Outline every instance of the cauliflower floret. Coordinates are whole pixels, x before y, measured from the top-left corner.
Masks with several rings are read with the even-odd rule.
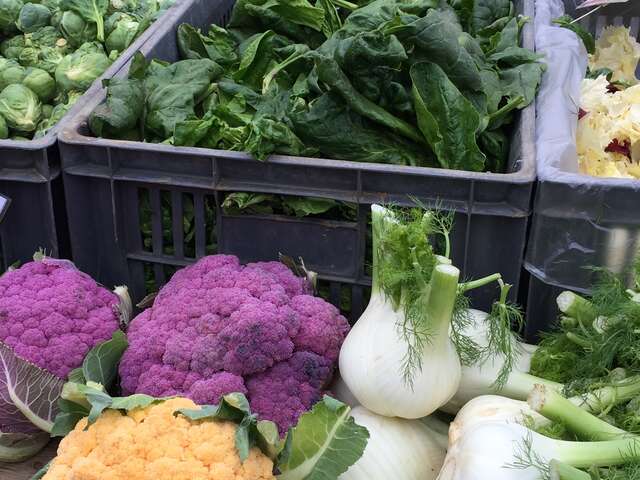
[[[216,404],[222,395],[234,392],[246,393],[253,411],[262,418],[275,421],[282,433],[295,424],[300,415],[318,401],[331,378],[340,347],[349,329],[347,321],[333,305],[310,295],[308,284],[279,262],[262,262],[242,266],[234,255],[214,255],[202,259],[193,265],[178,271],[156,297],[154,304],[131,322],[128,333],[129,346],[120,363],[121,384],[125,394],[142,393],[157,396],[186,396],[200,404]]]
[[[127,416],[115,410],[107,410],[86,431],[87,419],[82,419],[60,444],[57,455],[43,480],[273,480],[273,462],[257,448],[252,448],[249,456],[243,463],[239,459],[235,444],[236,425],[230,422],[210,421],[190,421],[183,417],[174,415],[175,411],[182,408],[197,408],[193,401],[185,398],[175,398],[141,409],[132,410]]]

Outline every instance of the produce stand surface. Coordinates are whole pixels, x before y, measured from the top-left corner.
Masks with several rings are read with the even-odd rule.
[[[175,4],[164,13],[163,17],[149,26],[110,66],[77,101],[62,119],[41,138],[28,141],[18,141],[7,139],[0,139],[0,191],[12,198],[13,207],[0,227],[0,267],[5,268],[17,261],[27,261],[39,247],[55,256],[70,257],[67,222],[62,181],[57,137],[64,124],[70,120],[101,88],[102,80],[113,77],[146,42],[180,4],[189,4],[191,0],[175,0]]]
[[[55,456],[59,441],[53,439],[38,455],[24,462],[14,464],[4,463],[0,462],[0,479],[5,480],[28,480],[39,470]]]
[[[174,268],[193,262],[195,258],[185,252],[181,221],[185,201],[194,205],[196,258],[212,251],[237,254],[243,262],[278,258],[278,253],[303,257],[308,267],[320,273],[320,279],[327,283],[334,303],[346,296],[354,321],[364,307],[369,283],[367,243],[369,205],[375,202],[391,202],[402,205],[411,205],[410,195],[427,205],[437,205],[457,213],[452,242],[453,259],[466,277],[479,277],[499,270],[512,285],[515,299],[519,283],[535,173],[534,134],[534,106],[523,110],[514,128],[508,174],[494,174],[274,155],[263,163],[237,152],[95,138],[90,135],[86,120],[95,107],[105,100],[105,90],[97,92],[63,129],[60,139],[72,248],[77,266],[107,285],[127,283],[137,299],[145,293],[145,270],[152,270],[156,285],[161,286]],[[220,203],[226,193],[241,191],[328,198],[358,204],[357,221],[349,222],[289,218],[275,215],[234,217],[223,214]],[[179,57],[175,29],[184,22],[205,29],[212,23],[224,25],[233,6],[233,0],[218,1],[197,0],[188,6],[182,5],[140,50],[145,57],[173,61]],[[141,197],[148,198],[153,214],[149,245],[143,245],[140,232]],[[476,290],[473,299],[478,308],[488,308],[495,295],[494,287]],[[533,27],[530,23],[523,30],[523,46],[533,48]],[[533,2],[518,1],[515,8],[529,17],[533,16]],[[126,77],[129,63],[116,76]],[[167,241],[173,245],[167,254]],[[166,197],[167,208],[160,207]],[[486,245],[493,246],[489,254]]]

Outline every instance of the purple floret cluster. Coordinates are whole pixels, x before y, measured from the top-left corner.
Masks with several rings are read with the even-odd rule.
[[[0,340],[9,346],[16,355],[48,371],[61,378],[65,378],[71,370],[80,366],[87,352],[97,344],[111,338],[112,334],[119,326],[118,308],[119,302],[117,295],[100,286],[90,277],[77,269],[68,261],[45,258],[40,260],[27,263],[15,270],[7,272],[0,277]]]
[[[253,411],[262,418],[274,421],[282,433],[297,422],[299,416],[320,399],[333,374],[340,347],[349,329],[348,323],[334,306],[312,295],[305,280],[295,276],[287,267],[278,262],[251,263],[243,267],[236,256],[216,255],[203,258],[195,264],[177,272],[157,296],[152,307],[144,311],[131,322],[128,333],[129,346],[119,365],[123,394],[143,393],[155,396],[183,395],[200,404],[216,404],[225,393],[241,392],[247,395]]]

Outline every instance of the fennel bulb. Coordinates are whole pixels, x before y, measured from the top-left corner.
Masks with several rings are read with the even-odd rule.
[[[344,473],[340,476],[338,480],[387,480],[391,479],[414,480],[435,480],[443,464],[446,452],[441,440],[441,434],[435,432],[428,427],[426,422],[419,420],[410,420],[380,416],[360,406],[352,409],[351,414],[357,424],[366,427],[369,433],[369,440],[361,458]]]
[[[571,400],[566,399],[553,390],[540,385],[533,390],[526,403],[494,396],[478,397],[463,407],[450,427],[448,452],[438,480],[541,480],[548,478],[552,460],[577,468],[619,465],[640,459],[640,438],[631,436],[581,409]],[[582,436],[599,439],[607,438],[612,440],[589,442],[573,442],[552,439],[538,433],[523,424],[539,426],[544,425],[545,420],[539,413],[548,419],[560,422]]]
[[[367,307],[347,336],[341,348],[339,366],[342,378],[348,388],[362,406],[380,415],[413,419],[427,416],[447,402],[457,391],[460,378],[461,365],[456,349],[449,336],[449,328],[458,291],[459,270],[453,266],[439,262],[433,251],[427,235],[420,230],[420,224],[403,224],[389,210],[377,205],[372,205],[373,240],[373,279],[371,299]],[[426,213],[421,221],[428,222],[431,217]]]
[[[496,382],[504,368],[507,358],[502,352],[495,352],[487,358],[478,361],[470,365],[462,365],[461,378],[459,388],[454,397],[440,409],[453,415],[460,410],[467,402],[479,396],[495,394],[519,400],[525,400],[533,388],[535,384],[544,384],[561,391],[563,385],[545,380],[528,374],[531,363],[531,359],[536,347],[518,341],[515,335],[511,334],[509,340],[512,344],[512,365],[507,376],[502,384]],[[467,312],[469,320],[461,333],[472,340],[482,349],[487,348],[489,344],[488,319],[490,314],[470,308]]]

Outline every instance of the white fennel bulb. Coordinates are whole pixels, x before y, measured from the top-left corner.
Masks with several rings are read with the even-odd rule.
[[[559,391],[563,385],[528,374],[532,357],[536,347],[519,341],[514,334],[509,334],[508,340],[511,344],[509,357],[501,352],[492,352],[489,356],[469,365],[462,365],[461,378],[458,391],[450,401],[441,410],[454,414],[468,402],[477,396],[495,394],[519,400],[525,400],[533,388],[535,384],[544,384]],[[467,309],[468,321],[461,334],[474,341],[481,350],[487,348],[489,344],[489,314],[478,310]],[[505,376],[501,382],[496,381],[503,375],[503,371]],[[505,367],[508,361],[510,364]]]
[[[342,346],[339,361],[341,376],[348,388],[362,406],[379,415],[415,419],[427,416],[447,402],[457,392],[460,375],[460,361],[448,332],[458,291],[459,269],[439,261],[429,242],[429,214],[412,222],[404,222],[384,207],[373,205],[372,210],[373,238],[373,278],[371,299],[366,309],[349,333]]]
[[[479,397],[466,404],[451,425],[447,455],[438,480],[543,480],[550,477],[550,464],[559,462],[575,468],[602,467],[618,465],[640,459],[640,438],[629,435],[586,412],[553,390],[540,385],[533,390],[528,400],[528,408],[523,402],[493,397],[489,398]],[[551,420],[562,423],[581,437],[610,440],[579,442],[563,441],[549,438],[520,423],[526,417],[528,426],[540,422],[536,411]]]
[[[430,429],[425,422],[418,420],[410,420],[380,416],[360,406],[352,409],[351,414],[357,424],[366,427],[369,433],[369,439],[363,456],[343,474],[339,478],[339,480],[387,480],[391,479],[414,480],[435,480],[442,466],[446,453],[441,438],[441,434]]]
[[[549,423],[547,419],[532,409],[526,401],[515,400],[495,395],[484,395],[475,398],[466,404],[457,414],[449,429],[449,448],[454,445],[470,431],[478,425],[483,423],[498,422],[537,425],[541,426]]]

